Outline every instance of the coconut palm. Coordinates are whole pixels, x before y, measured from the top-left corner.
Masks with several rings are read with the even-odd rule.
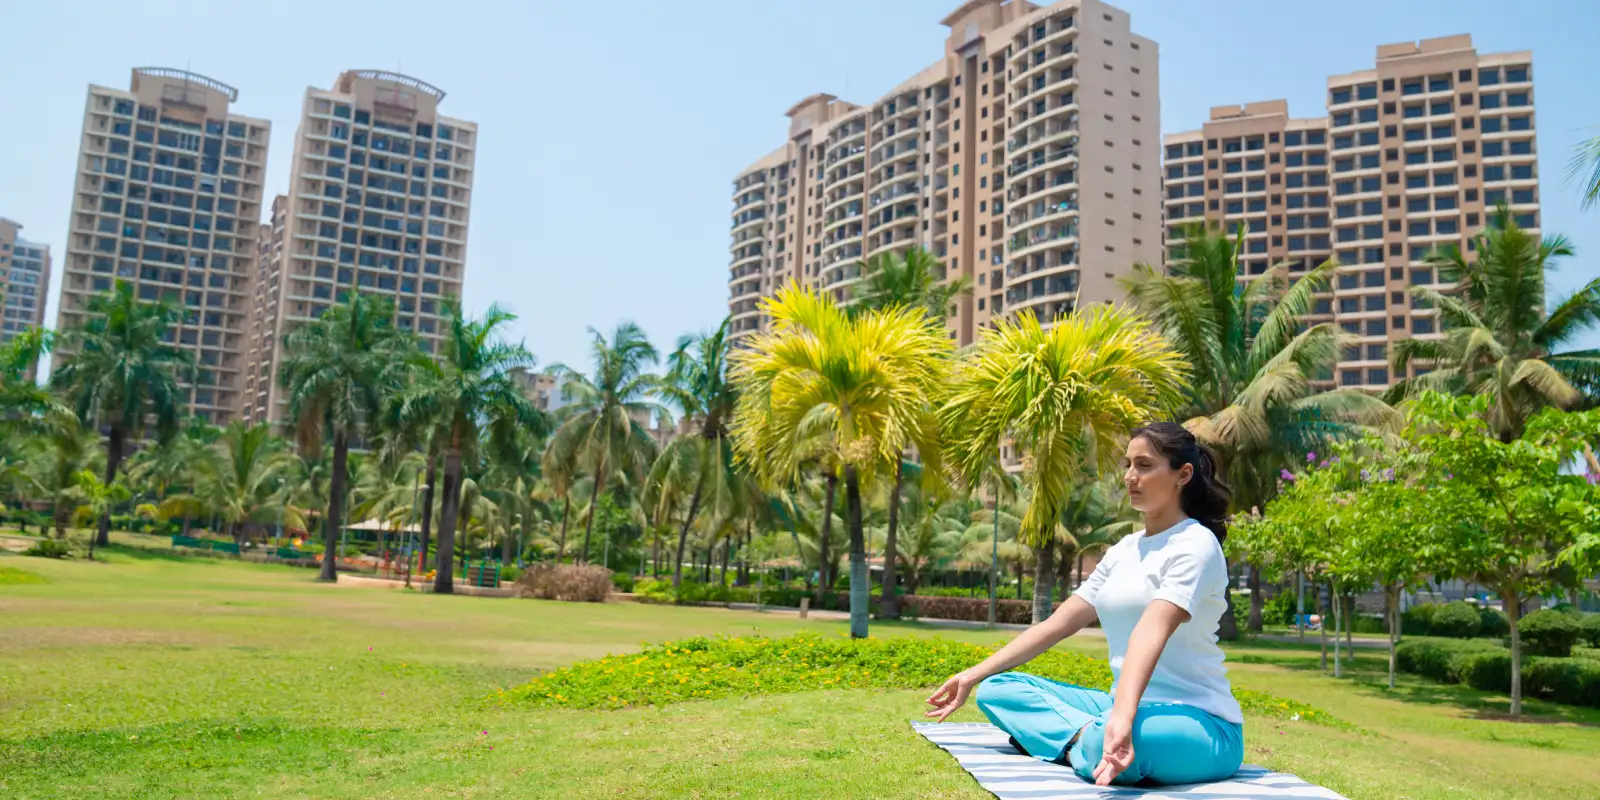
[[[1362,427],[1397,423],[1394,410],[1377,398],[1354,389],[1317,390],[1311,383],[1331,374],[1344,338],[1330,322],[1302,328],[1301,318],[1310,311],[1315,294],[1325,290],[1337,264],[1329,260],[1291,281],[1289,264],[1279,264],[1240,286],[1239,281],[1242,228],[1235,237],[1193,228],[1164,271],[1139,263],[1124,284],[1137,309],[1150,318],[1194,369],[1181,411],[1186,415],[1185,426],[1218,451],[1226,465],[1236,511],[1264,504],[1275,492],[1280,471],[1302,464],[1306,453],[1321,449],[1333,438],[1350,435]]]
[[[610,475],[618,471],[633,480],[641,480],[656,456],[656,445],[641,421],[663,414],[664,409],[651,399],[657,390],[659,379],[645,371],[660,359],[657,352],[637,325],[625,322],[616,328],[610,340],[591,328],[594,374],[590,378],[564,365],[553,365],[548,371],[560,379],[563,394],[570,399],[570,414],[553,435],[546,458],[569,474],[573,465],[583,465],[591,475],[601,478],[590,485],[589,506],[595,507]],[[586,523],[581,559],[587,559],[593,530],[593,514]]]
[[[1580,142],[1569,163],[1568,180],[1575,179],[1580,180],[1581,207],[1586,210],[1593,208],[1600,200],[1600,135]]]
[[[962,544],[962,535],[968,527],[968,521],[974,509],[970,503],[963,501],[953,501],[942,503],[926,500],[917,493],[907,499],[905,516],[907,523],[904,535],[897,540],[898,554],[905,562],[907,571],[906,594],[915,595],[930,568],[957,554]]]
[[[441,345],[438,358],[419,361],[414,382],[399,394],[398,423],[429,424],[443,458],[443,493],[440,508],[437,567],[434,592],[453,592],[452,563],[461,499],[464,460],[477,456],[480,440],[502,445],[514,442],[518,427],[540,436],[548,431],[548,418],[530,404],[509,373],[517,367],[530,368],[535,360],[522,344],[510,344],[499,340],[499,330],[516,317],[492,305],[482,319],[464,318],[458,303],[448,303],[448,335]]]
[[[879,310],[897,306],[919,309],[943,325],[955,298],[972,294],[972,282],[966,275],[947,278],[945,268],[930,252],[914,246],[903,253],[884,253],[870,263],[862,262],[859,266],[865,279],[856,286],[855,304],[851,308],[856,311]],[[880,617],[893,619],[899,616],[895,589],[896,572],[895,563],[898,516],[906,459],[902,454],[889,497],[882,599],[880,603]],[[934,467],[922,473],[932,481],[938,481],[942,476],[937,464],[939,452],[938,428],[919,431],[914,443],[927,466]]]
[[[1570,349],[1577,338],[1600,320],[1600,277],[1592,280],[1546,312],[1545,278],[1557,259],[1574,253],[1564,236],[1542,237],[1520,227],[1506,208],[1501,207],[1488,227],[1474,237],[1476,258],[1470,261],[1453,247],[1428,259],[1436,267],[1453,272],[1461,287],[1448,293],[1421,286],[1410,289],[1417,302],[1437,307],[1444,332],[1441,338],[1404,338],[1394,345],[1393,368],[1400,375],[1412,364],[1432,366],[1431,371],[1396,383],[1390,392],[1391,399],[1409,398],[1428,390],[1489,396],[1488,424],[1503,443],[1519,438],[1528,417],[1546,406],[1569,409],[1600,398],[1600,349]]]
[[[772,329],[749,338],[751,346],[733,356],[740,394],[732,433],[741,460],[769,486],[797,480],[802,465],[824,450],[842,466],[851,564],[851,636],[866,637],[869,588],[863,525],[862,487],[891,472],[920,432],[937,427],[928,399],[941,396],[948,371],[949,341],[942,326],[921,311],[897,307],[851,315],[820,294],[808,293],[792,283],[764,303],[764,311],[772,320]]]
[[[1059,565],[1064,597],[1066,593],[1065,579],[1071,566],[1070,560],[1075,557],[1079,560],[1079,580],[1081,584],[1081,559],[1085,554],[1103,551],[1125,536],[1138,530],[1140,526],[1137,515],[1129,505],[1126,491],[1117,475],[1107,473],[1097,478],[1089,477],[1074,487],[1069,501],[1063,508],[1060,520],[1062,527],[1069,537],[1063,540],[1071,543],[1071,549],[1062,553],[1069,560]]]
[[[1055,569],[1053,540],[1062,514],[1086,468],[1111,466],[1121,456],[1122,441],[1130,429],[1181,403],[1188,371],[1182,358],[1148,320],[1123,307],[1100,306],[1071,315],[1046,329],[1027,311],[984,332],[970,360],[964,363],[943,412],[954,458],[964,475],[974,483],[992,471],[997,444],[1006,439],[1023,454],[1023,483],[1030,501],[1022,522],[1021,541],[1036,550],[1034,622],[1041,621],[1050,614]]]
[[[403,382],[408,365],[417,363],[412,339],[392,324],[392,307],[387,301],[357,292],[310,323],[294,330],[285,339],[286,356],[279,377],[289,392],[289,415],[294,420],[296,440],[303,453],[321,451],[324,439],[332,440],[331,482],[324,524],[324,553],[332,552],[343,520],[349,452],[353,440],[361,440],[374,431],[386,398],[395,393]],[[333,559],[324,556],[319,580],[336,579]]]
[[[73,487],[70,491],[75,503],[74,515],[82,524],[107,517],[118,504],[125,502],[132,496],[121,479],[107,484],[92,470],[84,469],[74,474]],[[87,559],[93,560],[97,537],[90,536]]]
[[[193,365],[193,356],[166,343],[169,331],[178,319],[178,312],[167,304],[140,302],[131,285],[119,280],[111,293],[90,298],[88,321],[80,328],[65,333],[71,355],[53,371],[52,380],[86,426],[107,431],[104,485],[115,484],[129,438],[143,439],[147,420],[153,420],[158,438],[164,439],[176,431],[184,402],[178,382],[179,372]],[[104,545],[109,542],[110,517],[108,512],[98,522],[96,544]]]
[[[0,438],[17,439],[32,434],[47,434],[50,428],[72,413],[56,396],[33,380],[32,374],[40,358],[52,348],[54,338],[51,332],[42,328],[32,328],[21,333],[0,348]]]
[[[668,360],[669,369],[660,385],[660,392],[693,425],[694,433],[671,441],[655,462],[666,462],[660,471],[664,489],[686,489],[687,503],[679,531],[673,580],[675,588],[681,584],[681,566],[688,532],[704,505],[708,505],[712,515],[720,521],[736,514],[742,506],[745,484],[735,467],[728,427],[734,412],[737,394],[729,377],[728,361],[732,348],[729,319],[724,319],[716,331],[681,338]]]
[[[249,426],[236,420],[225,429],[217,443],[212,457],[196,467],[200,472],[199,500],[216,514],[236,542],[244,538],[246,525],[274,525],[281,519],[286,524],[300,526],[304,524],[298,511],[287,506],[288,490],[293,461],[284,441],[274,436],[266,423]],[[182,506],[185,497],[168,498]]]
[[[376,520],[380,522],[378,550],[379,558],[386,558],[385,534],[389,532],[397,533],[412,526],[418,514],[417,496],[427,460],[422,454],[411,451],[390,462],[380,458],[367,458],[356,473],[352,490],[352,518],[363,520]]]

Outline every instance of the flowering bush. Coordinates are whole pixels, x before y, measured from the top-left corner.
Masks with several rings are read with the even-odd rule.
[[[995,649],[939,638],[854,639],[804,634],[786,638],[743,637],[695,638],[648,646],[642,652],[582,662],[541,675],[528,683],[496,695],[496,700],[542,707],[619,709],[734,696],[787,693],[824,689],[907,689],[937,686],[951,675],[984,660]],[[1051,650],[1026,665],[1025,671],[1055,680],[1104,691],[1110,688],[1112,676],[1107,662],[1078,653]],[[1264,715],[1339,724],[1324,712],[1260,692],[1235,690],[1235,696],[1247,711]]]

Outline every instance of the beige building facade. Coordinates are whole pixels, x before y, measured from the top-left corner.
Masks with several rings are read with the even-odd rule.
[[[1339,265],[1328,292],[1316,298],[1308,323],[1332,322],[1349,337],[1333,374],[1319,376],[1326,384],[1377,391],[1406,376],[1391,374],[1390,355],[1395,341],[1439,335],[1436,310],[1420,307],[1407,290],[1414,285],[1448,288],[1448,276],[1424,262],[1430,251],[1453,246],[1472,258],[1470,236],[1482,229],[1503,202],[1523,228],[1540,228],[1531,52],[1479,54],[1466,34],[1378,47],[1374,68],[1327,79],[1327,117],[1294,119],[1282,100],[1214,108],[1202,129],[1164,136],[1164,189],[1168,247],[1177,245],[1188,226],[1200,223],[1243,229],[1242,278],[1263,273],[1272,265],[1287,261],[1291,278],[1331,258]]]
[[[1085,303],[1110,302],[1121,295],[1115,279],[1136,262],[1157,263],[1161,257],[1160,132],[1156,44],[1131,32],[1129,14],[1097,0],[1070,0],[1043,8],[1021,0],[970,0],[941,21],[951,31],[941,59],[870,104],[860,106],[823,93],[804,98],[789,110],[790,128],[785,143],[734,177],[729,310],[736,336],[765,327],[759,303],[791,280],[847,303],[861,278],[861,261],[916,246],[933,253],[949,277],[967,277],[974,293],[956,301],[949,317],[949,335],[959,346],[969,343],[998,316],[1029,310],[1048,323]]]
[[[285,201],[276,285],[269,284],[260,309],[273,322],[260,328],[271,337],[253,339],[249,355],[254,393],[243,401],[243,415],[253,421],[284,422],[288,398],[278,382],[283,337],[355,291],[392,300],[398,327],[417,332],[424,348],[434,352],[445,334],[446,301],[460,297],[465,274],[466,245],[477,142],[477,124],[441,115],[445,91],[410,76],[374,70],[352,70],[339,75],[332,89],[308,89],[291,161],[289,192]]]
[[[46,244],[28,241],[19,235],[22,224],[0,216],[0,347],[25,331],[43,326],[52,266],[50,247]]]
[[[127,90],[91,85],[88,91],[66,250],[57,329],[70,330],[87,322],[90,297],[110,291],[117,280],[129,283],[141,300],[165,300],[181,310],[183,318],[173,333],[175,345],[194,354],[197,369],[181,378],[188,407],[198,417],[221,425],[237,414],[243,384],[244,346],[271,123],[231,112],[238,91],[211,78],[172,68],[137,68]],[[56,364],[71,359],[72,353],[64,347],[56,352]]]

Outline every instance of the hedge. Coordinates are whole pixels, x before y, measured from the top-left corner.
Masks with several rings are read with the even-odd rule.
[[[685,581],[675,593],[669,580],[641,579],[634,586],[636,597],[644,602],[665,604],[728,603],[732,602],[753,603],[757,601],[756,587],[719,585]],[[986,622],[988,618],[989,598],[901,595],[899,599],[902,616],[909,618],[947,619]],[[1029,624],[1032,618],[1032,600],[998,599],[996,612],[998,623]],[[803,597],[812,597],[803,588],[778,587],[761,590],[760,601],[765,605],[780,607],[797,607]],[[848,610],[849,598],[847,593],[840,592],[824,595],[821,603],[813,602],[811,608],[826,610]],[[876,614],[881,596],[873,593],[869,599],[869,610]]]
[[[1590,647],[1600,648],[1600,613],[1586,613],[1581,617],[1580,624],[1582,638],[1587,641]]]
[[[1397,647],[1396,660],[1399,669],[1446,683],[1460,683],[1485,691],[1504,693],[1511,689],[1511,655],[1505,648],[1484,640],[1457,640],[1433,638],[1410,638]],[[1523,694],[1566,704],[1600,707],[1600,661],[1587,658],[1553,658],[1525,656],[1522,671]]]
[[[1519,621],[1519,634],[1527,654],[1562,658],[1569,657],[1581,634],[1580,620],[1572,613],[1550,609],[1543,609],[1530,614]]]

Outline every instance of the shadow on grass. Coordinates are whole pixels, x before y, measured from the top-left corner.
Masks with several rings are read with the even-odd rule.
[[[1523,715],[1515,718],[1509,714],[1510,698],[1505,694],[1483,691],[1463,685],[1439,683],[1410,673],[1397,672],[1395,689],[1388,689],[1388,650],[1356,648],[1354,656],[1345,661],[1340,680],[1348,682],[1365,695],[1423,705],[1453,707],[1476,719],[1534,724],[1571,724],[1587,727],[1600,727],[1600,710],[1549,702],[1524,696]],[[1328,671],[1322,669],[1320,642],[1309,638],[1305,644],[1252,640],[1229,645],[1228,659],[1238,663],[1267,665],[1300,672],[1314,672],[1332,677],[1333,646],[1330,639],[1328,650]]]

